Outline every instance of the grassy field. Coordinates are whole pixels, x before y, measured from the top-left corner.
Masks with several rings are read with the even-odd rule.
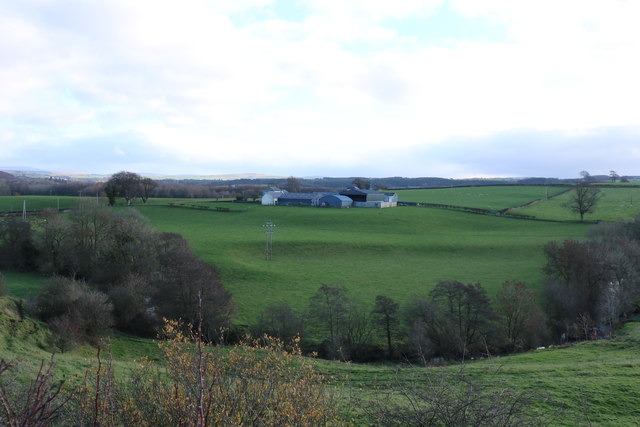
[[[521,186],[488,186],[484,187],[459,187],[435,189],[397,190],[399,201],[441,204],[495,210],[499,210],[523,205],[532,201],[555,195],[567,189],[567,187]]]
[[[36,297],[39,293],[46,279],[44,277],[32,274],[19,273],[2,270],[0,272],[3,276],[5,280],[4,286],[8,294],[19,298],[28,299]]]
[[[640,323],[630,323],[614,339],[580,343],[569,346],[540,350],[509,356],[467,362],[463,372],[475,382],[492,387],[509,387],[519,391],[526,391],[550,399],[538,406],[539,410],[552,415],[552,425],[614,425],[619,426],[636,425],[640,413]],[[353,398],[366,400],[379,398],[390,385],[421,381],[427,376],[461,370],[460,365],[426,368],[402,365],[366,365],[318,360],[316,366],[332,383],[342,405]],[[29,378],[35,373],[41,360],[48,360],[51,356],[46,341],[47,332],[41,323],[27,319],[21,322],[10,322],[17,319],[13,300],[0,297],[0,358],[15,362],[24,379]],[[142,356],[146,356],[153,360],[161,360],[156,342],[116,333],[107,343],[111,344],[116,378],[124,378]],[[80,377],[87,369],[96,369],[96,348],[84,346],[55,356],[57,375],[69,378]],[[343,408],[344,414],[356,425],[362,425],[357,400]]]
[[[310,296],[323,284],[346,287],[353,296],[370,304],[377,294],[385,294],[403,303],[414,294],[426,294],[438,280],[456,279],[465,282],[481,282],[492,295],[504,280],[521,280],[538,287],[542,279],[541,268],[544,262],[541,248],[549,239],[582,238],[588,229],[587,225],[539,222],[470,214],[428,208],[402,207],[387,209],[348,209],[342,210],[292,207],[273,207],[242,203],[243,212],[222,212],[163,206],[137,206],[158,230],[180,233],[187,238],[198,255],[219,267],[225,287],[230,289],[238,306],[239,324],[251,323],[266,304],[285,301],[298,309],[304,308]],[[273,241],[273,261],[264,260],[265,238],[261,225],[266,221],[272,221],[278,226]]]
[[[28,212],[33,211],[37,211],[48,208],[51,209],[70,209],[75,208],[79,200],[88,200],[93,201],[96,199],[91,197],[85,197],[81,198],[72,196],[0,196],[0,212],[22,212],[23,208],[23,202],[26,202],[26,208]],[[214,199],[196,199],[174,198],[150,198],[146,203],[150,205],[164,205],[184,203],[209,203],[215,201]],[[125,201],[120,199],[116,202],[123,205]],[[101,198],[100,203],[106,203],[106,198]],[[142,203],[138,198],[137,203]]]
[[[234,205],[199,200],[163,199],[145,206],[136,206],[158,230],[180,233],[188,239],[198,255],[219,266],[225,286],[233,292],[239,313],[238,324],[251,323],[264,305],[283,300],[300,310],[307,305],[308,298],[321,284],[344,285],[352,295],[371,305],[376,294],[386,294],[403,303],[413,294],[426,294],[439,279],[456,279],[465,282],[480,282],[493,294],[504,280],[517,279],[538,287],[542,280],[541,268],[544,262],[541,246],[548,241],[583,237],[590,226],[573,222],[543,222],[473,214],[429,208],[403,207],[388,209],[347,209],[343,210],[287,207],[265,207],[253,204]],[[506,384],[518,389],[548,394],[552,401],[540,409],[554,414],[563,407],[553,424],[635,425],[640,417],[640,324],[630,324],[615,340],[586,343],[467,363],[466,372],[480,383]],[[459,367],[427,368],[375,365],[363,365],[318,361],[318,368],[338,381],[337,390],[340,396],[372,397],[376,387],[384,387],[395,381],[411,381],[427,374]],[[17,327],[6,319],[12,303],[6,298],[0,298],[0,358],[18,361],[24,372],[34,372],[40,360],[49,358],[46,333],[39,322],[28,320]],[[460,203],[445,199],[419,201],[496,209],[518,205],[539,198],[544,187],[527,187],[510,194],[500,192],[514,187],[492,187],[496,192],[476,193],[476,199]],[[111,339],[116,370],[125,373],[133,366],[132,360],[147,356],[157,360],[159,353],[155,342],[116,333]],[[59,373],[69,376],[78,375],[95,364],[96,349],[86,346],[56,356]],[[44,280],[37,276],[3,272],[9,294],[24,298],[34,297]],[[637,200],[632,188],[607,188],[598,211],[613,217],[624,196]],[[261,225],[268,220],[277,224],[272,262],[264,259],[264,234]],[[552,199],[531,208],[549,205],[547,215],[572,221],[575,217],[561,218],[564,208]],[[239,212],[224,212],[190,208],[198,205],[233,208]],[[441,190],[416,190],[415,197],[422,198],[422,193]],[[483,188],[460,188],[452,190],[463,192]],[[168,202],[185,204],[181,207],[167,206]]]
[[[61,196],[0,196],[0,212],[22,212],[23,208],[23,202],[26,202],[26,210],[28,211],[41,210],[46,208],[55,209],[67,209],[75,207],[79,197]]]
[[[614,339],[579,343],[569,346],[538,350],[509,356],[466,362],[463,373],[477,383],[492,387],[508,387],[518,391],[528,392],[549,400],[538,405],[539,409],[550,416],[551,425],[600,425],[623,426],[638,425],[640,417],[640,329],[640,323],[629,323]],[[318,361],[318,366],[326,375],[345,379],[349,388],[340,390],[365,399],[374,398],[376,389],[385,390],[392,384],[412,382],[420,383],[426,375],[438,375],[444,372],[460,372],[461,365],[423,368],[419,367],[363,365],[322,361]]]
[[[238,324],[251,324],[265,305],[285,300],[298,310],[305,308],[309,297],[323,284],[346,287],[353,296],[370,305],[377,294],[385,294],[402,303],[415,294],[426,294],[438,280],[456,279],[465,282],[481,282],[492,295],[504,280],[520,280],[537,287],[542,281],[541,267],[544,262],[541,246],[548,241],[583,237],[589,226],[580,224],[557,224],[478,215],[427,208],[403,207],[388,209],[351,209],[343,210],[263,206],[255,204],[232,204],[199,199],[152,199],[148,205],[135,205],[158,230],[183,234],[202,258],[218,266],[225,286],[233,292],[238,309]],[[544,195],[544,187],[471,187],[445,190],[459,199],[472,201],[461,205],[492,207],[514,206]],[[261,225],[269,219],[278,225],[274,240],[272,262],[264,259],[265,237]],[[15,294],[30,298],[37,290],[39,281],[35,280]],[[57,197],[42,197],[41,206],[57,204]],[[417,190],[412,192],[417,199],[426,200],[421,195],[442,190]],[[232,210],[228,212],[215,211],[215,207]],[[441,197],[437,202],[454,202]],[[78,199],[70,198],[68,202],[71,206]],[[0,198],[0,203],[8,204],[7,198]],[[191,207],[208,207],[207,211]]]
[[[619,188],[601,188],[602,196],[593,214],[589,214],[585,215],[585,220],[602,221],[612,221],[629,220],[640,214],[640,188],[636,187],[621,187]],[[510,212],[529,215],[544,219],[561,220],[579,220],[579,216],[565,207],[566,203],[570,200],[572,193],[571,191],[554,198],[535,204],[526,208],[518,209],[514,209]]]

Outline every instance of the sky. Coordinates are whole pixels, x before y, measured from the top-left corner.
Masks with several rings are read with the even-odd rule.
[[[53,171],[109,174],[128,169],[141,174],[196,175],[251,173],[301,177],[320,176],[560,177],[578,177],[582,169],[594,174],[640,175],[640,0],[201,0],[0,0],[0,167],[29,167]]]

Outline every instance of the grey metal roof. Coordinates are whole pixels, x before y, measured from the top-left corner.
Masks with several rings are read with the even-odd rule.
[[[313,199],[317,197],[317,196],[312,193],[286,193],[281,196],[280,195],[280,199]]]
[[[344,202],[348,202],[352,201],[352,199],[346,196],[338,194],[331,193],[324,196],[320,199],[327,197],[334,197]]]
[[[367,190],[361,189],[357,187],[350,187],[345,190],[341,191],[340,194],[345,195],[354,194],[354,195],[375,194],[382,194],[382,193],[372,190]]]

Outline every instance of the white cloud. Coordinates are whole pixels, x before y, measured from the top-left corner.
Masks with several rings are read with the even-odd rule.
[[[600,128],[640,126],[638,115],[640,57],[639,3],[614,1],[500,1],[450,0],[453,10],[478,20],[496,22],[506,28],[507,39],[489,42],[450,38],[449,42],[437,46],[403,32],[402,19],[437,19],[443,0],[354,1],[312,0],[301,3],[307,9],[296,23],[276,15],[270,0],[216,2],[152,0],[88,3],[80,0],[46,1],[27,0],[0,6],[0,25],[5,35],[0,41],[0,115],[5,117],[0,161],[23,146],[127,134],[139,136],[162,151],[195,163],[220,161],[232,164],[249,159],[282,165],[332,162],[359,164],[389,154],[388,148],[411,151],[459,137],[475,138],[520,129],[563,132],[568,135],[587,135]],[[266,17],[241,25],[233,16],[245,13]]]

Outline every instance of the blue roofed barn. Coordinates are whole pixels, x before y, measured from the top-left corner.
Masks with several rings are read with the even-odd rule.
[[[353,206],[353,200],[349,197],[337,194],[327,194],[319,199],[319,206],[323,207],[346,208]]]
[[[316,206],[319,198],[317,194],[311,193],[285,193],[278,198],[278,205],[283,206]]]

